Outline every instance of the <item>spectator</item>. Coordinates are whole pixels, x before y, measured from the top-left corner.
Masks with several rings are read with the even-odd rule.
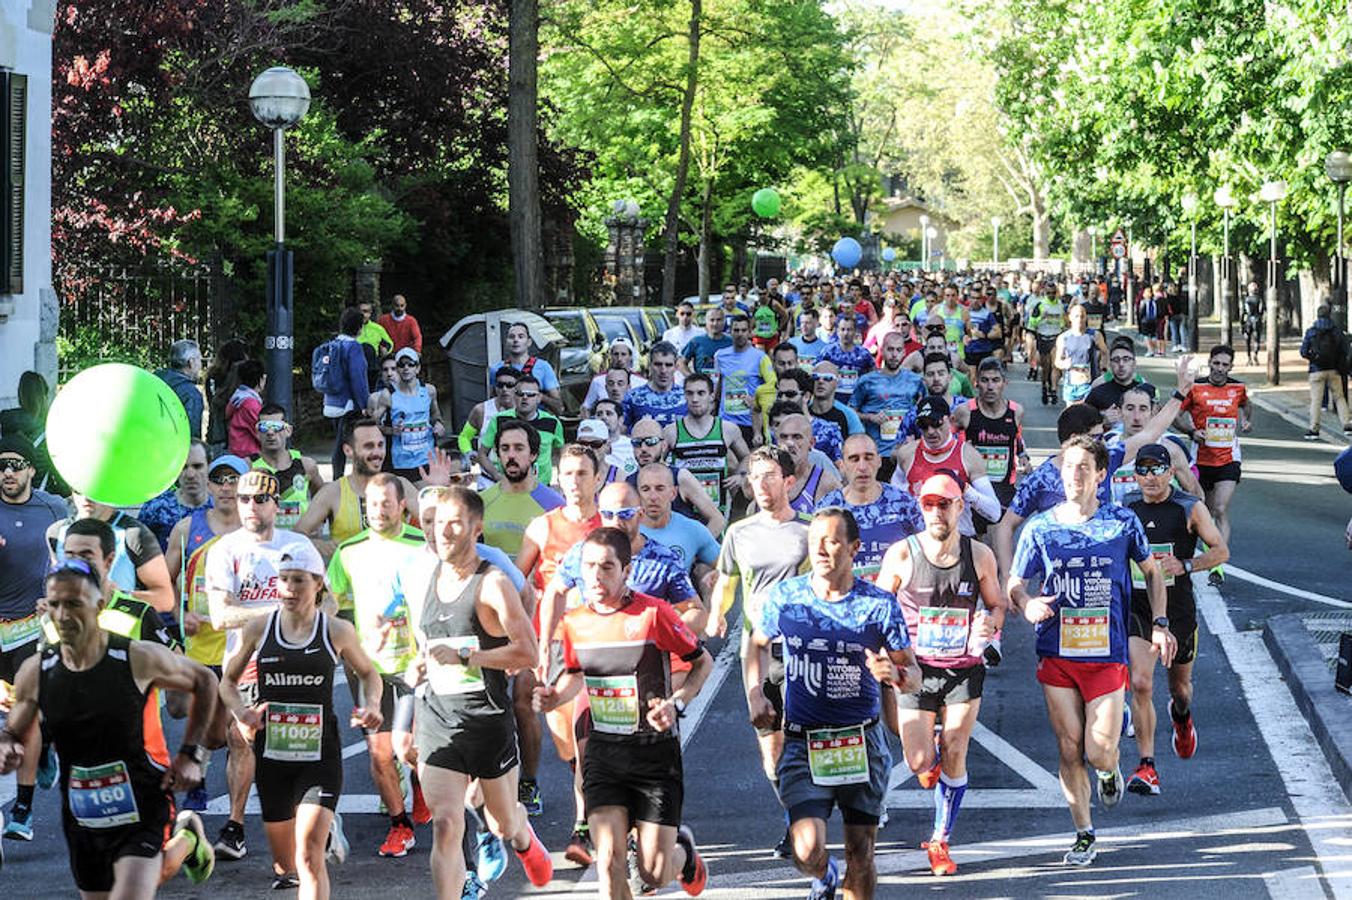
[[[204,407],[203,397],[197,386],[202,372],[202,355],[198,345],[194,340],[177,340],[170,346],[168,367],[157,371],[157,375],[169,385],[184,407],[188,417],[190,437],[201,438]]]
[[[408,346],[415,350],[421,358],[423,340],[420,326],[416,318],[407,313],[407,300],[402,294],[396,294],[390,300],[390,312],[381,315],[377,320],[378,325],[383,327],[393,342],[393,353]]]
[[[377,362],[384,355],[393,352],[393,342],[387,331],[372,319],[373,309],[371,302],[361,302],[357,307],[363,317],[363,325],[357,337],[367,361],[368,384],[367,385],[368,393],[376,389],[376,381],[379,369]]]
[[[262,406],[261,392],[267,382],[262,361],[250,359],[238,366],[239,384],[227,405],[227,443],[230,453],[248,459],[256,458],[261,451],[258,437],[257,424]]]
[[[219,455],[224,449],[226,442],[226,405],[238,384],[237,365],[249,357],[248,348],[244,341],[236,338],[227,340],[219,346],[205,378],[206,406],[209,412],[208,432],[206,438],[210,456]]]
[[[1345,434],[1352,435],[1352,429],[1342,377],[1347,371],[1347,336],[1330,317],[1330,307],[1326,304],[1318,306],[1316,320],[1304,335],[1299,354],[1309,360],[1310,424],[1304,435],[1305,440],[1316,440],[1320,434],[1320,416],[1325,389],[1331,397]]]
[[[1188,332],[1188,305],[1189,299],[1187,293],[1182,291],[1176,283],[1169,283],[1167,294],[1167,302],[1169,338],[1173,352],[1184,353],[1190,350],[1190,336]]]
[[[51,398],[50,388],[43,376],[34,371],[26,371],[20,375],[17,393],[18,407],[0,412],[0,435],[22,437],[34,446],[34,455],[29,459],[34,469],[32,488],[61,497],[70,497],[71,490],[53,466],[45,444],[45,425]]]
[[[326,389],[324,395],[324,415],[335,422],[335,440],[332,456],[333,481],[345,475],[346,459],[343,447],[346,430],[349,423],[362,416],[369,400],[368,374],[366,356],[357,338],[366,322],[360,310],[354,307],[344,310],[340,319],[339,332],[336,338],[328,385],[333,393]]]

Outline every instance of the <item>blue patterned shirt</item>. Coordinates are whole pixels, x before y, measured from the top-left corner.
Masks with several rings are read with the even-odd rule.
[[[626,429],[632,428],[634,424],[645,417],[650,417],[663,426],[673,423],[688,412],[682,388],[674,385],[671,389],[665,392],[660,392],[654,389],[651,384],[644,384],[629,390],[623,398],[624,418]]]
[[[855,559],[855,575],[873,581],[880,570],[883,557],[892,543],[924,530],[924,519],[918,504],[911,494],[890,484],[881,484],[882,492],[877,500],[865,505],[855,506],[846,501],[843,489],[835,490],[822,497],[815,508],[819,510],[831,506],[846,508],[854,515],[860,531],[861,547]]]

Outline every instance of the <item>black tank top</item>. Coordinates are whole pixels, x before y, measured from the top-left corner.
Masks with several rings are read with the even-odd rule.
[[[424,708],[438,716],[450,729],[467,719],[512,715],[512,707],[506,673],[499,669],[471,667],[460,664],[444,666],[429,658],[427,681],[423,695]],[[475,649],[487,650],[507,645],[508,638],[489,635],[477,617],[477,601],[485,575],[492,566],[481,560],[475,573],[469,578],[459,596],[448,602],[443,602],[436,592],[443,564],[438,563],[432,576],[421,617],[420,627],[429,648],[440,644],[455,649],[465,646]]]
[[[162,733],[146,733],[146,693],[137,687],[131,669],[128,638],[110,633],[104,657],[86,671],[72,671],[62,662],[59,644],[43,649],[39,678],[39,706],[44,726],[59,756],[65,816],[86,829],[101,830],[120,826],[159,827],[168,819],[171,799],[159,786],[169,762]]]
[[[1160,503],[1147,503],[1143,497],[1127,504],[1142,522],[1152,553],[1170,553],[1180,561],[1194,558],[1198,537],[1188,527],[1193,505],[1199,501],[1191,495],[1172,488],[1169,497]],[[1193,600],[1191,579],[1185,575],[1175,576],[1165,575],[1169,608],[1183,602],[1190,611]],[[1142,583],[1138,571],[1133,567],[1133,596],[1138,599],[1147,599],[1147,590],[1137,585]]]
[[[329,640],[327,616],[321,611],[316,613],[311,633],[303,643],[295,644],[286,641],[282,633],[279,608],[270,614],[263,639],[257,651],[258,691],[259,701],[268,703],[264,725],[255,736],[255,751],[263,758],[285,762],[313,762],[335,758],[341,754],[337,724],[333,708],[334,675],[338,657]]]
[[[1012,488],[1017,472],[1017,445],[1019,429],[1013,405],[1008,403],[1004,414],[996,418],[987,417],[981,410],[979,403],[974,400],[969,403],[969,423],[965,432],[967,440],[976,447],[986,464],[988,474],[994,486]],[[1002,503],[1009,502],[1002,497]]]

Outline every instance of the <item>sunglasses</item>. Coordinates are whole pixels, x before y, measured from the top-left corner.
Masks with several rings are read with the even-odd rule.
[[[944,423],[943,419],[929,418],[919,418],[915,421],[918,427],[924,429],[937,429],[942,427]]]
[[[229,472],[229,473],[209,475],[209,480],[212,484],[221,485],[232,485],[238,482],[240,477],[237,473]]]
[[[397,362],[396,365],[399,368],[417,368],[420,364],[412,360],[405,359]]]
[[[663,439],[659,436],[652,436],[640,438],[632,438],[632,444],[637,446],[652,447],[659,445]]]
[[[97,579],[98,576],[91,564],[84,560],[74,557],[68,557],[59,562],[53,564],[50,568],[48,574],[53,574],[64,571],[76,572],[81,574],[93,576]]]
[[[938,510],[945,511],[949,509],[953,503],[952,499],[927,497],[921,499],[921,506],[923,510]]]
[[[237,495],[237,501],[241,503],[251,503],[255,505],[264,505],[272,502],[277,499],[275,495],[270,493],[261,493],[257,494],[245,494]]]
[[[0,472],[13,472],[22,471],[31,467],[31,464],[26,459],[20,458],[7,458],[0,461]]]
[[[833,382],[838,380],[838,376],[833,373],[813,373],[812,377],[814,381],[822,381]]]
[[[605,446],[605,441],[578,441],[577,443],[594,451],[598,451]]]
[[[495,390],[502,391],[514,392],[516,387],[515,382],[500,382],[495,385]]]
[[[524,391],[516,391],[516,397],[524,399],[532,399],[540,396],[540,392]]]
[[[1172,466],[1161,463],[1153,464],[1137,464],[1135,467],[1135,474],[1142,476],[1162,476],[1171,472]]]
[[[780,399],[791,400],[797,400],[801,398],[801,391],[782,391],[776,396]]]
[[[623,521],[629,521],[635,518],[640,511],[638,507],[626,507],[614,509],[599,509],[599,514],[602,519],[617,519]]]
[[[287,423],[283,421],[268,420],[266,421],[259,421],[256,426],[257,431],[261,434],[280,433],[287,427]]]

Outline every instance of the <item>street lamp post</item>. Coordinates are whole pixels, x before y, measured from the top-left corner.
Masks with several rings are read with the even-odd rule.
[[[937,228],[932,225],[926,228],[925,235],[927,239],[926,243],[927,253],[928,254],[927,259],[933,254],[933,243],[938,234]]]
[[[1198,347],[1197,327],[1198,321],[1197,271],[1198,267],[1197,244],[1197,227],[1196,212],[1200,201],[1195,194],[1189,193],[1180,198],[1184,212],[1191,220],[1191,233],[1190,252],[1187,271],[1188,283],[1188,299],[1189,303],[1187,317],[1188,332],[1187,345],[1190,352],[1196,352]]]
[[[1278,308],[1278,291],[1279,267],[1277,241],[1277,203],[1285,197],[1288,188],[1284,181],[1270,181],[1262,183],[1258,197],[1270,205],[1270,256],[1268,266],[1268,281],[1266,295],[1266,315],[1267,375],[1269,383],[1276,385],[1280,384],[1280,358]]]
[[[1218,306],[1220,315],[1221,343],[1228,346],[1233,346],[1233,335],[1231,309],[1231,296],[1232,286],[1231,281],[1230,238],[1230,211],[1236,204],[1230,186],[1223,186],[1215,191],[1213,196],[1214,202],[1223,210],[1223,253],[1221,261],[1221,288]]]
[[[930,217],[926,214],[922,213],[918,219],[920,226],[922,247],[921,245],[921,263],[923,271],[927,271],[929,266],[929,247],[928,242]]]
[[[1090,259],[1095,275],[1099,270],[1096,248],[1096,239],[1098,232],[1097,226],[1089,225],[1086,230],[1091,239],[1091,250]]]
[[[1352,179],[1352,155],[1345,151],[1335,151],[1327,155],[1325,162],[1325,171],[1329,178],[1337,185],[1338,193],[1337,218],[1337,244],[1333,276],[1333,319],[1340,328],[1346,331],[1348,320],[1348,292],[1346,263],[1344,255],[1344,204],[1347,185]]]
[[[288,67],[279,66],[267,69],[254,80],[248,93],[252,113],[259,122],[273,131],[274,157],[274,248],[267,253],[266,335],[263,343],[268,401],[282,405],[290,416],[293,409],[292,382],[294,339],[293,293],[293,256],[285,247],[285,131],[299,122],[308,110],[311,97],[308,85],[302,77]]]
[[[991,221],[993,229],[993,264],[997,269],[999,265],[999,231],[1002,220],[1000,216],[992,216]]]

